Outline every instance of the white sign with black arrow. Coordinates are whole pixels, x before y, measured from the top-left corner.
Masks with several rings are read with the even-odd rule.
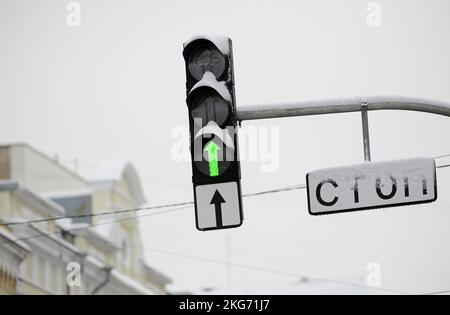
[[[196,206],[196,222],[198,230],[207,230],[231,228],[241,226],[243,219],[240,201],[238,184],[235,182],[227,182],[218,184],[202,185],[196,186],[195,190]]]

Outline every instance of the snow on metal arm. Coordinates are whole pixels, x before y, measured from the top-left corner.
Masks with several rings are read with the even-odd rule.
[[[324,100],[319,100],[307,102],[281,103],[277,103],[262,105],[253,105],[237,107],[237,116],[240,121],[249,120],[276,118],[299,116],[317,115],[356,112],[362,112],[364,105],[368,111],[383,110],[397,110],[416,111],[429,113],[446,116],[450,117],[450,104],[438,101],[419,98],[395,96],[372,96],[368,97],[360,97]]]

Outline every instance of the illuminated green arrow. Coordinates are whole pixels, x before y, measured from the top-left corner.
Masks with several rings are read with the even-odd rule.
[[[219,146],[212,140],[205,145],[204,151],[207,151],[208,155],[209,169],[209,176],[212,177],[218,176],[219,174],[218,154]]]

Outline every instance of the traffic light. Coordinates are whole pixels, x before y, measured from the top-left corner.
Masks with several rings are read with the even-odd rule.
[[[243,219],[240,177],[240,164],[238,154],[237,123],[234,84],[232,45],[231,39],[224,37],[214,37],[202,36],[195,37],[184,44],[183,54],[186,67],[186,78],[187,104],[189,116],[190,141],[196,220],[197,229],[204,231],[209,230],[231,228],[241,226]]]

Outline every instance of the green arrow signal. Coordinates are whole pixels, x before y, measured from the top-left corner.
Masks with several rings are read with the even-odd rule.
[[[207,151],[208,155],[209,167],[209,175],[210,177],[214,177],[219,175],[218,150],[221,148],[212,140],[205,145],[204,151]]]

